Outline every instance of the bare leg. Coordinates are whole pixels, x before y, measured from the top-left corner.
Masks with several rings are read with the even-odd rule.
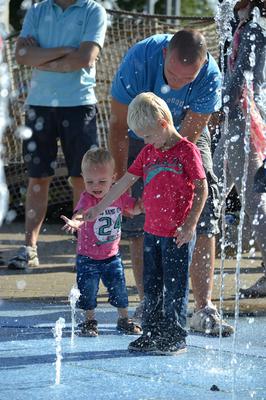
[[[27,190],[25,210],[26,214],[25,225],[25,238],[27,246],[36,246],[40,230],[46,214],[48,201],[48,194],[50,183],[52,179],[50,176],[46,178],[29,178],[29,181]]]
[[[138,293],[141,302],[144,298],[143,277],[143,240],[142,236],[137,238],[131,238],[129,242],[130,242],[130,248],[132,267],[135,281]]]
[[[70,180],[73,190],[73,209],[74,209],[79,200],[81,194],[84,190],[84,185],[83,178],[81,177],[71,177]]]
[[[211,304],[211,298],[213,286],[214,267],[215,257],[215,237],[209,237],[205,235],[199,235],[197,239],[190,268],[190,273],[192,285],[192,288],[196,306],[196,311],[205,307]]]
[[[128,309],[126,308],[118,308],[117,311],[118,309],[118,314],[120,318],[128,318]]]
[[[86,320],[95,320],[95,309],[91,310],[87,310],[86,313]]]

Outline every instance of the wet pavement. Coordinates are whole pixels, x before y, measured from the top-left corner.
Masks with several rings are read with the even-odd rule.
[[[30,271],[8,271],[6,266],[0,267],[0,321],[1,325],[0,338],[0,380],[1,384],[0,399],[9,399],[15,400],[34,399],[87,399],[91,400],[112,399],[147,400],[200,399],[242,399],[266,399],[266,337],[265,333],[266,313],[266,299],[240,299],[240,317],[237,323],[230,317],[234,315],[235,301],[235,282],[234,278],[236,262],[233,258],[225,262],[225,292],[222,310],[229,315],[229,320],[237,326],[237,334],[229,338],[211,338],[193,334],[188,336],[188,352],[175,357],[165,356],[149,356],[132,354],[127,351],[128,343],[136,337],[119,334],[116,330],[116,311],[108,305],[104,287],[100,288],[97,316],[99,323],[100,334],[98,338],[75,337],[71,343],[71,312],[68,299],[69,292],[75,283],[75,275],[73,271],[75,247],[75,241],[62,233],[60,224],[49,224],[44,226],[41,233],[39,246],[40,266]],[[0,249],[5,260],[15,253],[17,247],[23,244],[24,238],[22,222],[1,226],[0,237]],[[261,276],[260,258],[258,253],[245,253],[241,262],[241,286],[248,286]],[[60,317],[65,318],[66,326],[63,330],[61,378],[59,386],[55,384],[55,369],[56,349],[53,331],[56,322]],[[130,264],[128,242],[122,241],[121,249],[125,265],[131,314],[138,301]],[[216,259],[214,300],[219,308],[219,272],[220,260]],[[193,311],[193,296],[190,292],[189,313]],[[82,313],[77,311],[77,322],[82,319]]]

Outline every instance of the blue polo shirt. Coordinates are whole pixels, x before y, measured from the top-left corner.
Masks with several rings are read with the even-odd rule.
[[[20,37],[33,36],[41,47],[48,48],[67,46],[78,48],[82,42],[93,42],[103,47],[107,23],[106,11],[103,7],[92,0],[78,0],[64,11],[52,0],[45,0],[40,3],[35,4],[30,8],[25,17]],[[94,92],[94,88],[96,83],[96,70],[93,66],[92,68],[83,68],[77,71],[64,73],[41,71],[34,68],[33,70],[30,88],[26,103],[32,105],[59,107],[69,106],[88,105],[95,104],[97,100]]]
[[[158,96],[165,100],[172,114],[175,127],[178,131],[188,109],[196,113],[209,114],[220,109],[221,105],[221,75],[217,64],[213,57],[209,54],[205,63],[199,72],[195,80],[179,89],[171,89],[167,84],[164,77],[164,62],[163,49],[167,48],[170,41],[173,35],[167,34],[157,34],[141,41],[134,45],[128,52],[124,58],[114,78],[112,85],[111,93],[114,98],[121,103],[128,105],[134,97],[142,92],[152,92]],[[208,129],[206,128],[197,142],[206,170],[212,170],[211,145],[211,139]],[[129,133],[130,137],[138,138],[131,130]]]
[[[118,101],[124,104],[129,104],[134,97],[140,93],[150,91],[165,100],[171,112],[177,129],[183,119],[187,109],[189,109],[196,113],[210,114],[221,107],[221,97],[220,93],[221,79],[219,68],[212,56],[208,54],[207,60],[199,72],[195,80],[179,89],[175,90],[170,88],[164,78],[164,64],[163,49],[167,48],[170,41],[173,35],[165,34],[158,34],[139,42],[130,49],[123,60],[112,84],[112,96]]]

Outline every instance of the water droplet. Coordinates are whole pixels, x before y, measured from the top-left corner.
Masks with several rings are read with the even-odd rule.
[[[223,100],[224,104],[228,102],[230,100],[230,96],[229,95],[225,95],[223,98]]]
[[[16,285],[19,290],[24,290],[26,286],[26,284],[25,280],[20,280],[16,282]]]
[[[32,135],[32,130],[29,128],[25,126],[21,126],[17,128],[15,132],[15,135],[18,139],[25,140],[29,139]]]
[[[171,90],[169,86],[167,85],[163,85],[161,88],[161,92],[162,94],[166,94]]]
[[[230,138],[230,142],[234,142],[233,143],[238,141],[238,140],[240,137],[240,135],[235,135]]]

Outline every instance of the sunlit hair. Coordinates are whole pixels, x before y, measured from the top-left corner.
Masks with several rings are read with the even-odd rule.
[[[236,3],[234,9],[236,11],[238,11],[246,7],[247,7],[248,4],[250,4],[250,17],[252,17],[252,12],[255,7],[258,7],[262,16],[266,17],[266,1],[264,0],[241,0]]]
[[[169,124],[173,125],[173,121],[171,113],[165,101],[151,92],[145,92],[138,95],[133,99],[129,105],[128,109],[127,118],[127,122],[130,129],[136,132],[139,131],[143,131],[149,128],[155,127],[157,125],[158,121],[163,119],[167,121]]]
[[[109,164],[111,165],[113,169],[115,164],[113,158],[108,150],[103,148],[94,148],[89,150],[84,154],[81,165],[81,170],[84,171],[84,170],[92,165],[100,165]]]
[[[169,43],[168,49],[170,53],[175,52],[178,59],[181,63],[191,65],[201,61],[205,60],[207,56],[207,48],[206,41],[203,35],[199,31],[191,29],[184,29],[175,33],[170,42]]]

